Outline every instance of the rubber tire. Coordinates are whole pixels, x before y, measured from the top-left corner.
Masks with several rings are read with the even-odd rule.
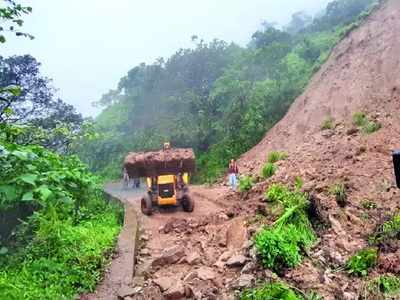
[[[194,205],[194,200],[188,195],[184,195],[181,201],[182,203],[182,207],[185,212],[193,212],[195,204]]]
[[[152,215],[153,211],[152,207],[153,205],[151,200],[149,196],[147,195],[145,196],[143,196],[141,200],[141,210],[143,214],[148,216]]]

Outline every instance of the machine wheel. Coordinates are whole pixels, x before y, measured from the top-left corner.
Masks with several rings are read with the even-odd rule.
[[[142,213],[148,216],[152,215],[153,209],[152,211],[152,206],[153,206],[152,202],[149,196],[147,195],[146,195],[142,197],[141,202],[141,209]]]
[[[181,201],[182,203],[183,210],[186,212],[193,212],[194,208],[194,200],[188,195],[184,195]]]

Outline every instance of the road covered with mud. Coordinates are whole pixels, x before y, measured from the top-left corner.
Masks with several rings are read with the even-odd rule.
[[[107,185],[105,190],[129,206],[135,209],[139,227],[139,233],[136,245],[136,261],[133,279],[127,282],[123,274],[130,257],[121,252],[120,245],[125,243],[124,238],[131,240],[131,235],[120,236],[117,252],[96,292],[89,297],[92,299],[233,299],[235,290],[243,287],[250,286],[255,279],[249,274],[254,270],[250,259],[248,235],[243,218],[234,218],[229,211],[230,204],[226,200],[231,193],[226,187],[208,188],[193,185],[190,190],[195,202],[195,209],[193,213],[183,212],[181,208],[167,208],[159,209],[150,217],[143,215],[140,211],[140,198],[145,190],[123,190],[120,183]]]

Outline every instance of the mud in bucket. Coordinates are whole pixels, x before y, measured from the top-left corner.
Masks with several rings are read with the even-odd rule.
[[[400,188],[400,150],[395,150],[397,151],[394,151],[392,155],[393,155],[394,171],[396,179],[397,187]]]

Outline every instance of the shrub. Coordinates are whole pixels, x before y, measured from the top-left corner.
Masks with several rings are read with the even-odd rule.
[[[362,128],[363,132],[367,134],[371,134],[377,131],[382,128],[381,124],[375,121],[368,121]]]
[[[378,250],[375,248],[368,248],[360,251],[349,259],[346,264],[346,268],[350,274],[352,274],[358,276],[367,276],[368,274],[369,269],[375,266],[377,262],[378,258]]]
[[[240,298],[242,300],[274,300],[278,299],[285,300],[301,300],[305,298],[297,294],[291,289],[283,283],[268,283],[262,287],[254,289],[250,289],[243,292]]]
[[[379,245],[391,241],[389,240],[400,239],[400,214],[394,216],[389,220],[385,222],[380,226],[378,227],[376,231],[369,239],[369,243],[372,245]]]
[[[274,202],[278,202],[283,205],[284,211],[272,227],[262,229],[255,237],[255,244],[262,264],[266,267],[277,271],[285,267],[295,267],[302,261],[301,252],[303,248],[309,248],[314,242],[316,238],[306,213],[308,202],[305,194],[290,191],[288,188],[281,185],[272,185],[266,194],[268,201]]]
[[[331,186],[329,190],[330,194],[334,195],[337,203],[338,203],[339,206],[344,207],[347,203],[347,199],[346,186],[342,183],[337,183],[332,186]]]
[[[363,208],[368,210],[375,209],[377,208],[377,204],[374,202],[367,199],[364,199],[361,204]]]
[[[262,169],[261,174],[262,177],[266,179],[272,177],[275,173],[277,169],[277,167],[272,163],[266,163]]]
[[[362,112],[357,112],[353,114],[353,122],[355,126],[361,127],[365,126],[368,121],[366,114]]]
[[[239,191],[242,193],[250,191],[253,186],[254,182],[253,183],[253,178],[250,176],[244,176],[239,179]]]
[[[113,248],[119,231],[121,227],[122,209],[118,206],[106,202],[103,198],[99,182],[76,157],[64,157],[38,146],[23,146],[4,142],[0,147],[0,212],[26,205],[33,211],[21,224],[14,228],[16,235],[0,247],[0,295],[5,299],[74,299],[77,294],[94,289],[99,279],[110,253]]]
[[[328,118],[324,120],[321,126],[321,130],[329,130],[334,128],[334,120],[332,118]]]
[[[361,112],[358,112],[353,114],[353,122],[356,126],[361,127],[362,131],[366,134],[370,134],[375,132],[379,130],[382,127],[380,123],[376,121],[369,120],[366,114]]]
[[[400,295],[400,278],[392,275],[382,275],[367,282],[363,287],[360,297],[362,299],[398,299],[395,297]]]
[[[286,187],[280,184],[272,184],[265,194],[265,197],[268,202],[283,202],[288,196],[289,191],[288,190]]]
[[[294,182],[296,190],[300,190],[303,187],[304,183],[304,182],[300,176],[296,176]]]
[[[270,153],[269,153],[267,158],[267,162],[273,164],[279,161],[284,160],[288,157],[286,153],[282,152],[274,151]]]

